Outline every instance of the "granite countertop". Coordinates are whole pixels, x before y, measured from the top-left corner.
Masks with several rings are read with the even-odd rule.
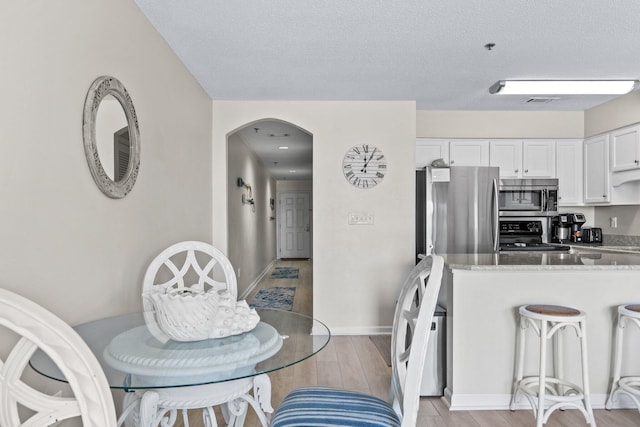
[[[573,246],[569,252],[514,252],[471,254],[444,254],[445,263],[452,269],[480,270],[587,270],[640,270],[640,251],[635,251],[613,247],[600,246],[596,247]]]

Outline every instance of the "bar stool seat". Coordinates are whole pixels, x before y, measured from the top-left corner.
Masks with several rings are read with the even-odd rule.
[[[613,378],[610,392],[605,405],[605,409],[612,409],[617,396],[621,394],[625,395],[632,399],[640,412],[640,376],[629,376],[621,377],[624,332],[629,321],[640,328],[640,304],[626,304],[618,306],[618,317],[616,331],[614,357]]]
[[[553,411],[570,407],[579,409],[586,420],[592,427],[596,426],[590,401],[586,335],[586,314],[574,308],[555,305],[532,304],[519,307],[519,313],[520,317],[518,331],[513,389],[510,409],[515,410],[518,399],[521,395],[525,396],[529,402],[536,418],[536,426],[540,427],[547,422]],[[563,360],[561,336],[560,332],[566,328],[574,329],[581,342],[582,386],[572,383],[563,378]],[[535,332],[540,340],[538,374],[524,377],[525,344],[526,332],[530,326]],[[553,339],[553,376],[547,376],[547,341]]]

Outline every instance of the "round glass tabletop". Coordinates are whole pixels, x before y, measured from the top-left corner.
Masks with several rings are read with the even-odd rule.
[[[271,372],[287,367],[311,357],[326,346],[330,338],[330,331],[323,323],[308,316],[287,311],[263,309],[258,311],[260,322],[253,330],[242,334],[223,338],[189,342],[168,341],[164,343],[156,339],[145,325],[143,313],[134,313],[97,320],[73,327],[88,345],[100,363],[111,388],[132,390],[139,389],[190,386],[223,382]],[[40,374],[59,381],[66,381],[58,367],[39,349],[30,360],[31,366]]]

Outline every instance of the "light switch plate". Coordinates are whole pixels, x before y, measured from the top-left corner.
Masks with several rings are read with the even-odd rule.
[[[374,215],[371,213],[349,213],[348,218],[348,225],[374,225]]]

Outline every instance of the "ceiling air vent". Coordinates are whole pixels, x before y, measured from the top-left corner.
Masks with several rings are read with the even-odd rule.
[[[523,102],[525,103],[534,104],[543,104],[548,103],[561,98],[558,97],[532,97]]]

